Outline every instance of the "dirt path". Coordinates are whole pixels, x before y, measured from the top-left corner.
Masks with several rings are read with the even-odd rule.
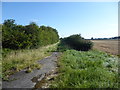
[[[17,73],[14,73],[16,74],[10,76],[10,80],[9,82],[7,81],[3,81],[2,83],[2,87],[5,88],[35,88],[36,85],[38,81],[41,81],[46,75],[51,73],[52,72],[56,70],[57,65],[56,60],[57,62],[57,57],[58,57],[60,53],[56,52],[53,52],[51,56],[47,57],[42,60],[39,60],[38,63],[42,64],[42,68],[39,70],[34,70],[30,73],[26,73],[25,70],[21,71]],[[35,80],[36,79],[38,80]]]

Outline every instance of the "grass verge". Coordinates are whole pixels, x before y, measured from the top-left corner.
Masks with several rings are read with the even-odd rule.
[[[66,51],[65,51],[59,60],[59,66],[60,66],[59,70],[59,74],[52,83],[50,87],[53,88],[118,88],[118,79],[119,81],[118,72],[118,58],[116,57],[100,51],[95,50],[87,51],[88,52],[72,50],[68,50]]]
[[[56,50],[57,46],[58,43],[55,44],[46,46],[38,48],[38,49],[22,50],[11,51],[10,53],[6,53],[8,54],[4,56],[6,57],[3,57],[2,62],[2,73],[3,71],[2,76],[3,80],[8,80],[8,78],[10,75],[23,69],[26,69],[26,72],[30,72],[34,69],[36,69],[34,68],[40,69],[41,66],[35,62],[38,60],[40,60],[47,56],[48,56],[52,53],[51,52]]]

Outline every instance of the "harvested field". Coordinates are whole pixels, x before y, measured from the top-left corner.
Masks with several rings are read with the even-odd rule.
[[[120,51],[117,50],[120,48],[120,45],[117,44],[120,44],[120,40],[91,40],[94,44],[93,48],[96,49],[109,53],[115,55],[120,55]]]

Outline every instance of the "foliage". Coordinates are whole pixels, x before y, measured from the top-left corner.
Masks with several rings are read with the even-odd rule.
[[[60,68],[59,69],[59,74],[52,83],[50,87],[55,88],[118,88],[118,73],[117,71],[118,69],[117,64],[118,66],[118,61],[117,57],[111,56],[103,52],[98,51],[94,51],[92,50],[87,52],[81,51],[72,50],[69,50],[65,51],[59,60],[59,64]]]
[[[71,49],[69,48],[81,51],[87,51],[92,48],[93,44],[91,41],[87,40],[86,40],[82,37],[80,35],[76,34],[77,35],[72,35],[68,37],[61,39],[61,43],[59,45],[58,50],[62,49],[64,52],[64,48],[66,50],[67,49]]]
[[[56,29],[52,29],[54,28],[47,26],[49,27],[43,26],[42,27],[41,25],[40,30],[41,31],[39,37],[41,40],[40,41],[40,45],[45,45],[43,46],[50,44],[57,43],[59,39],[58,33]]]
[[[51,27],[41,26],[40,28],[36,23],[32,22],[28,25],[24,26],[15,24],[15,20],[11,19],[7,19],[9,20],[5,20],[2,26],[2,40],[3,48],[16,49],[20,49],[39,48],[37,47],[42,46],[52,44],[58,42],[59,38],[59,36],[57,30]]]
[[[61,39],[58,45],[57,50],[57,51],[62,52],[67,51],[65,50],[70,50],[72,48],[70,46],[65,43],[65,41],[62,41],[65,39]]]

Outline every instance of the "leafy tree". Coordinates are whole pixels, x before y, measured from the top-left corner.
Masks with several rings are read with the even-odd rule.
[[[32,48],[36,48],[40,46],[51,44],[58,42],[59,38],[59,36],[57,30],[51,27],[42,26],[40,27],[34,22],[32,22],[28,25],[24,26],[15,24],[15,20],[11,19],[7,19],[9,20],[5,20],[2,26],[2,40],[3,48],[17,49]]]
[[[7,19],[9,20],[5,20],[3,24],[4,25],[9,28],[11,28],[15,27],[15,20],[11,19]]]
[[[56,29],[53,28],[48,26],[48,27],[45,26],[41,26],[40,29],[40,38],[39,36],[40,40],[40,45],[45,45],[52,44],[58,42],[59,38],[58,34],[56,30]]]
[[[31,40],[30,42],[33,44],[30,46],[31,48],[38,47],[40,41],[39,38],[39,27],[35,22],[31,22],[29,25],[25,26],[25,32],[29,37]]]
[[[91,40],[93,40],[93,37],[91,37]]]

